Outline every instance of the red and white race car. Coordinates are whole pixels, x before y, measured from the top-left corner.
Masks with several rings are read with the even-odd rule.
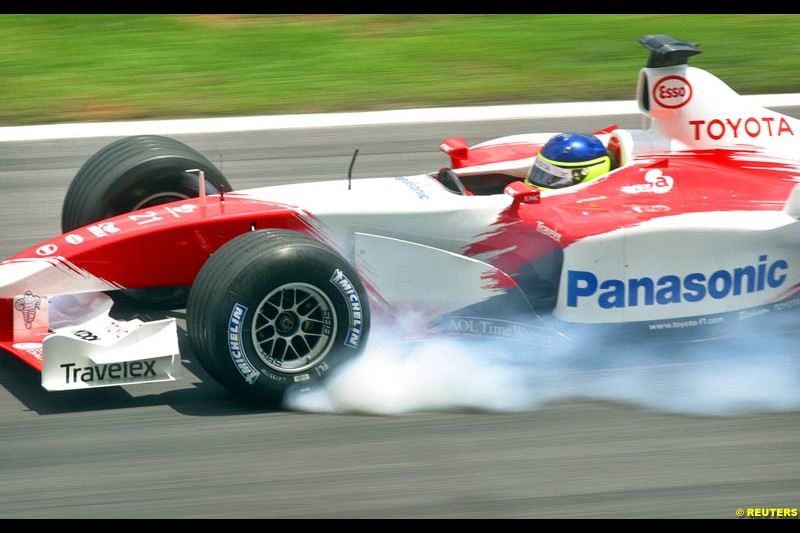
[[[649,35],[640,41],[651,54],[639,75],[637,95],[645,126],[636,130],[611,127],[597,133],[615,159],[614,169],[596,180],[557,190],[540,190],[523,183],[549,134],[515,135],[469,147],[462,138],[449,139],[440,146],[450,157],[450,167],[430,174],[273,186],[234,192],[219,170],[202,155],[176,140],[153,136],[123,138],[102,149],[82,166],[65,195],[61,234],[0,263],[0,347],[40,371],[45,389],[63,390],[177,379],[181,366],[174,318],[147,322],[110,317],[117,296],[145,305],[186,306],[187,331],[193,352],[208,373],[235,393],[263,403],[277,403],[290,386],[310,387],[365,348],[371,328],[382,327],[405,339],[439,335],[503,338],[536,347],[516,351],[523,358],[553,346],[644,337],[651,340],[700,340],[741,333],[744,329],[793,328],[797,320],[774,320],[800,309],[800,145],[800,121],[748,103],[711,73],[686,65],[698,46],[663,35]]]

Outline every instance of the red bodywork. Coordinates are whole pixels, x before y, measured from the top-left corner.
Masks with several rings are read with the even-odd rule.
[[[440,149],[450,157],[452,168],[456,169],[493,163],[512,161],[534,157],[541,150],[541,145],[529,143],[514,143],[480,146],[469,149],[464,138],[457,137],[448,139],[440,144]]]
[[[253,229],[274,228],[307,231],[308,216],[301,217],[298,210],[290,206],[246,199],[228,193],[222,202],[219,196],[208,196],[202,206],[199,199],[185,200],[115,217],[83,227],[36,245],[8,259],[5,263],[49,258],[66,268],[85,271],[113,285],[130,289],[165,286],[189,286],[211,254],[228,241]],[[15,311],[11,299],[0,300],[0,347],[12,353],[37,370],[42,371],[41,348],[20,348],[20,340],[41,342],[47,331],[21,339],[16,337],[13,330]]]
[[[148,210],[118,216],[73,231],[32,247],[9,259],[62,256],[78,267],[89,271],[96,276],[130,289],[161,286],[190,285],[210,254],[231,239],[252,229],[275,228],[301,230],[304,226],[293,207],[238,198],[233,194],[227,194],[223,203],[217,195],[206,198],[205,206],[201,207],[197,198],[154,207]],[[72,236],[79,236],[80,246],[70,243]]]

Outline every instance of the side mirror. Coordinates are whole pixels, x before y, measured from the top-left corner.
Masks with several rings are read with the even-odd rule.
[[[466,141],[463,137],[453,137],[445,140],[439,146],[440,150],[449,156],[451,160],[451,168],[461,168],[461,162],[468,158],[468,145]]]
[[[512,208],[514,208],[521,204],[531,204],[540,202],[540,190],[521,181],[514,181],[506,186],[503,192],[513,198]]]

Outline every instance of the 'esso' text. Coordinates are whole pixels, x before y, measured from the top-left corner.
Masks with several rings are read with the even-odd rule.
[[[680,76],[666,76],[658,81],[653,88],[653,97],[657,104],[668,109],[677,109],[687,104],[690,100],[692,96],[692,88],[688,80]]]

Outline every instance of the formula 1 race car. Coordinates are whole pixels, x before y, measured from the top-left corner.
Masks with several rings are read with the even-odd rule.
[[[430,174],[273,186],[235,192],[220,171],[202,155],[176,140],[154,136],[127,137],[102,148],[82,166],[65,195],[61,234],[0,263],[0,347],[42,372],[42,385],[50,391],[177,379],[181,367],[175,319],[150,320],[110,318],[117,299],[186,310],[186,328],[193,353],[209,374],[238,395],[266,404],[277,404],[290,386],[310,387],[365,349],[371,329],[381,328],[407,340],[443,336],[504,339],[527,347],[519,355],[585,342],[705,340],[778,325],[791,331],[798,320],[772,320],[800,309],[800,141],[800,121],[750,104],[712,74],[687,65],[688,58],[701,52],[696,45],[661,34],[640,39],[651,55],[638,77],[637,98],[646,126],[637,130],[610,127],[596,133],[614,159],[613,169],[601,177],[565,189],[539,189],[524,182],[549,134],[516,135],[470,146],[461,138],[446,139],[440,147],[451,159],[448,167]]]

